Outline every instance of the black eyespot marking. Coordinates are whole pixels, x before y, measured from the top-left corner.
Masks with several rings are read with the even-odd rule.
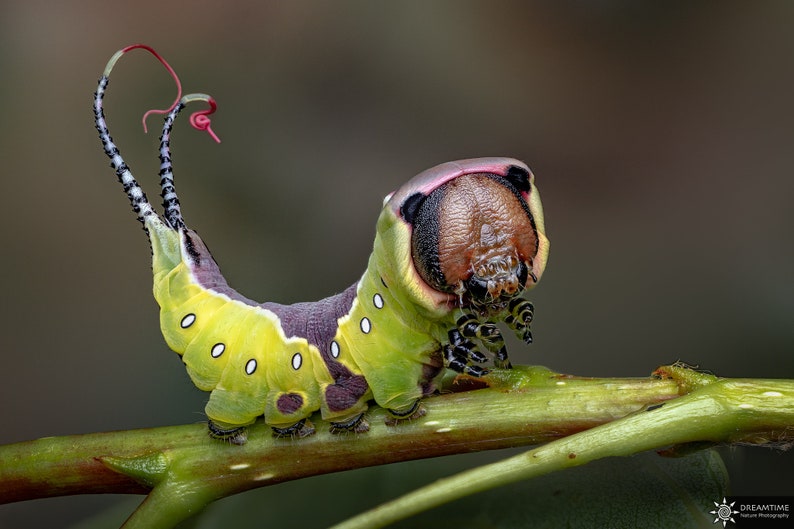
[[[411,238],[412,244],[412,258],[421,278],[434,288],[440,291],[448,290],[448,285],[441,267],[439,252],[439,243],[443,229],[440,223],[440,213],[448,185],[445,184],[435,190],[418,203],[413,213],[413,230]],[[495,175],[496,178],[502,178]]]
[[[527,192],[530,190],[529,175],[528,171],[521,167],[513,165],[508,168],[505,178],[509,181],[521,192]]]
[[[427,196],[418,192],[417,192],[407,198],[403,203],[401,207],[401,215],[406,222],[413,224],[415,215],[419,207]]]

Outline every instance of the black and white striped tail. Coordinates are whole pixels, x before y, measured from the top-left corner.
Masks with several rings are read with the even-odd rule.
[[[95,123],[105,154],[109,157],[111,166],[114,170],[127,195],[139,221],[145,224],[147,217],[153,216],[157,219],[157,215],[145,194],[122,157],[109,132],[106,122],[103,109],[103,98],[110,79],[104,74],[100,79],[94,98],[94,107]]]
[[[103,98],[110,79],[106,76],[101,76],[94,99],[94,107],[95,123],[104,151],[110,160],[110,164],[122,184],[139,221],[146,224],[147,217],[153,217],[148,220],[160,219],[140,185],[136,180],[110,135],[106,122],[103,109]],[[174,185],[173,169],[171,161],[170,144],[170,135],[177,115],[186,106],[181,101],[166,116],[160,140],[159,157],[161,163],[159,173],[162,192],[165,222],[172,228],[178,230],[185,227],[181,212],[179,201]]]
[[[161,163],[159,172],[161,189],[161,195],[163,199],[164,217],[167,224],[174,229],[180,230],[186,227],[181,214],[180,203],[174,185],[173,167],[172,167],[170,147],[170,137],[174,122],[180,111],[186,106],[181,100],[167,115],[165,119],[161,137],[160,136],[159,158]]]

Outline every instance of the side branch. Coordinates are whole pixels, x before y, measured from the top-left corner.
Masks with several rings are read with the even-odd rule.
[[[632,455],[648,450],[674,447],[661,453],[675,453],[677,446],[735,443],[771,446],[788,450],[794,442],[794,380],[719,379],[678,366],[669,366],[657,370],[658,375],[675,377],[687,394],[666,404],[647,407],[645,411],[556,440],[511,458],[463,472],[411,492],[401,497],[336,525],[331,529],[375,529],[443,504],[475,493],[560,470],[585,464],[601,458]]]

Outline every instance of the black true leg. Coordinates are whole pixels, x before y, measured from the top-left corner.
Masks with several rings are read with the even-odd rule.
[[[471,354],[460,348],[447,343],[443,348],[445,366],[456,372],[469,375],[475,377],[480,377],[487,374],[488,370],[479,366],[469,364]]]
[[[465,314],[457,320],[457,325],[462,335],[468,338],[477,339],[490,351],[495,354],[494,365],[498,368],[509,369],[512,367],[509,359],[503,336],[497,326],[491,322],[480,322],[473,314]]]
[[[443,350],[445,365],[449,368],[455,371],[477,377],[484,376],[488,372],[485,368],[471,365],[471,362],[482,363],[486,362],[487,358],[482,352],[478,350],[476,344],[464,337],[459,329],[453,329],[448,332],[450,343],[444,346]]]
[[[244,427],[224,428],[220,426],[212,420],[208,420],[208,428],[210,436],[215,439],[227,441],[233,444],[242,445],[247,442],[247,429]]]
[[[533,340],[530,325],[534,316],[534,307],[532,303],[523,299],[517,298],[510,301],[508,306],[509,314],[504,320],[510,328],[514,330],[517,336],[527,344],[531,344]]]
[[[459,329],[451,329],[448,333],[450,344],[456,351],[459,355],[467,361],[471,361],[479,363],[483,363],[487,361],[487,357],[480,351],[475,343],[465,337],[464,336]]]

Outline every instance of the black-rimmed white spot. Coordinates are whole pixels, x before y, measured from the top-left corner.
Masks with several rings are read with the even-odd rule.
[[[183,317],[180,323],[180,326],[184,329],[185,329],[189,327],[195,323],[196,319],[196,315],[192,313],[189,313]]]
[[[365,334],[368,334],[371,330],[372,328],[370,320],[365,317],[361,319],[360,324],[361,331]]]
[[[218,358],[224,353],[225,349],[225,344],[221,343],[216,343],[212,348],[211,350],[211,354],[212,358]]]
[[[302,364],[302,356],[300,352],[294,354],[291,360],[292,367],[295,371],[299,370]]]
[[[245,371],[247,375],[251,375],[256,371],[257,367],[257,361],[254,359],[249,359],[245,366]]]
[[[384,300],[382,296],[378,293],[376,293],[373,297],[373,302],[374,306],[378,309],[382,309],[384,306]]]
[[[339,344],[335,341],[332,341],[330,345],[330,353],[333,358],[338,358],[340,354],[340,348]]]

